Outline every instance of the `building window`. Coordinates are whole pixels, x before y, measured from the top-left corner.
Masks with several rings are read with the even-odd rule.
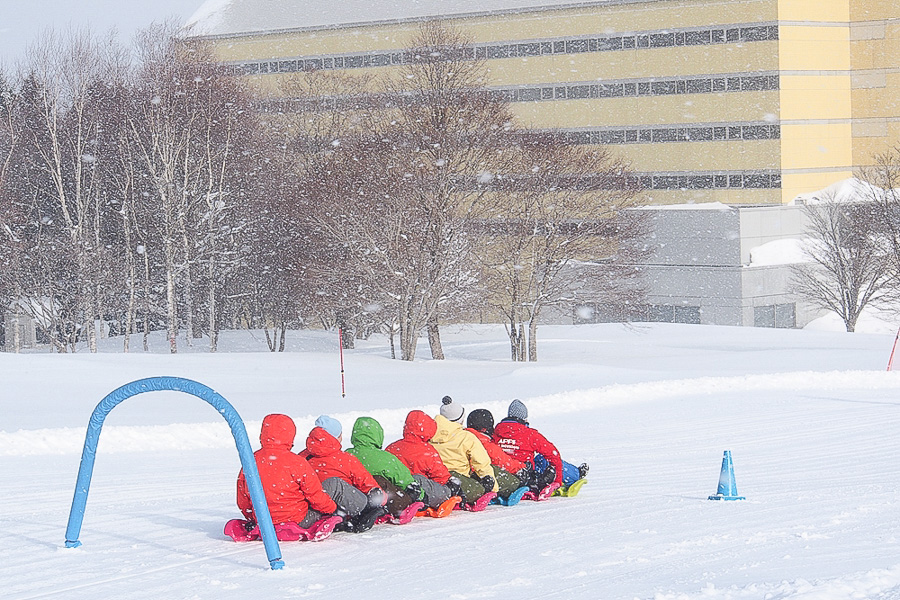
[[[781,328],[796,328],[796,309],[794,303],[767,305],[754,307],[754,326],[758,327]]]
[[[674,323],[695,324],[700,324],[701,322],[700,318],[701,312],[699,306],[674,306]]]

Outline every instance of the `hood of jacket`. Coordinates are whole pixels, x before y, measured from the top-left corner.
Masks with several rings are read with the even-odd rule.
[[[451,421],[441,415],[435,416],[436,430],[430,441],[439,444],[447,442],[459,432],[463,429],[462,424],[457,422]]]
[[[360,417],[355,421],[351,436],[351,443],[354,448],[374,448],[381,449],[384,442],[384,434],[383,429],[379,422],[373,418],[369,417]]]
[[[265,417],[262,423],[260,437],[260,441],[262,448],[271,449],[279,449],[290,450],[293,446],[296,433],[296,427],[293,421],[289,416],[281,414],[270,414]]]
[[[432,418],[422,411],[418,410],[413,410],[408,415],[405,422],[403,432],[403,438],[412,441],[422,441],[426,442],[432,438],[437,429],[437,425]]]
[[[341,444],[336,438],[321,427],[314,427],[311,431],[306,441],[306,447],[311,456],[319,457],[323,456],[327,456],[335,453],[341,451]]]

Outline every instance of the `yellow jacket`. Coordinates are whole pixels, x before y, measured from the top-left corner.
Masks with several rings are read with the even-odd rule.
[[[438,452],[447,469],[465,475],[473,472],[479,477],[489,476],[495,477],[489,455],[480,441],[475,435],[464,429],[460,423],[452,422],[439,414],[435,419],[437,426],[437,431],[430,441]],[[493,491],[498,491],[496,480]]]

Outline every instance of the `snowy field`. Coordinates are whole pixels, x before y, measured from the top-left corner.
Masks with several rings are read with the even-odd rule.
[[[266,353],[264,340],[246,333],[224,335],[219,355],[196,350],[169,357],[160,338],[152,354],[0,355],[4,391],[0,397],[0,553],[2,598],[203,599],[359,598],[522,599],[900,599],[900,374],[885,371],[894,335],[655,324],[630,327],[611,325],[541,328],[540,363],[511,364],[502,328],[445,330],[446,361],[390,361],[385,340],[374,338],[345,353],[347,397],[342,399],[335,335],[295,331],[284,354]],[[262,416],[281,411],[296,418],[301,445],[316,416],[327,412],[342,420],[346,432],[359,414],[380,419],[389,441],[399,438],[405,412],[416,407],[436,414],[442,395],[449,394],[469,409],[490,408],[499,419],[514,396],[528,404],[532,423],[558,445],[567,460],[591,463],[589,482],[580,495],[435,519],[420,518],[404,526],[382,525],[363,535],[337,534],[322,543],[281,543],[286,568],[271,572],[261,543],[235,544],[222,535],[223,522],[238,515],[233,496],[239,461],[227,427],[208,404],[185,394],[156,392],[129,399],[110,413],[103,431],[78,549],[64,549],[65,530],[88,416],[101,397],[130,380],[157,375],[189,377],[216,389],[242,413],[255,448]],[[741,502],[713,502],[723,451],[732,450]]]

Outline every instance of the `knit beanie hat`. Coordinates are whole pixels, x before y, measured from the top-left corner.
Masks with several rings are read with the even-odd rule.
[[[453,402],[452,398],[449,396],[444,396],[442,400],[442,405],[440,410],[440,414],[450,421],[455,422],[461,422],[465,412],[464,407],[459,404]]]
[[[469,414],[467,421],[467,427],[474,430],[484,432],[490,436],[493,434],[494,420],[491,412],[486,409],[476,409]]]
[[[508,417],[513,418],[519,419],[523,421],[526,421],[528,417],[528,411],[526,406],[519,399],[514,399],[511,403],[508,410]]]
[[[342,431],[342,427],[339,421],[327,415],[320,415],[315,422],[315,426],[320,427],[324,429],[335,438],[341,437]]]

